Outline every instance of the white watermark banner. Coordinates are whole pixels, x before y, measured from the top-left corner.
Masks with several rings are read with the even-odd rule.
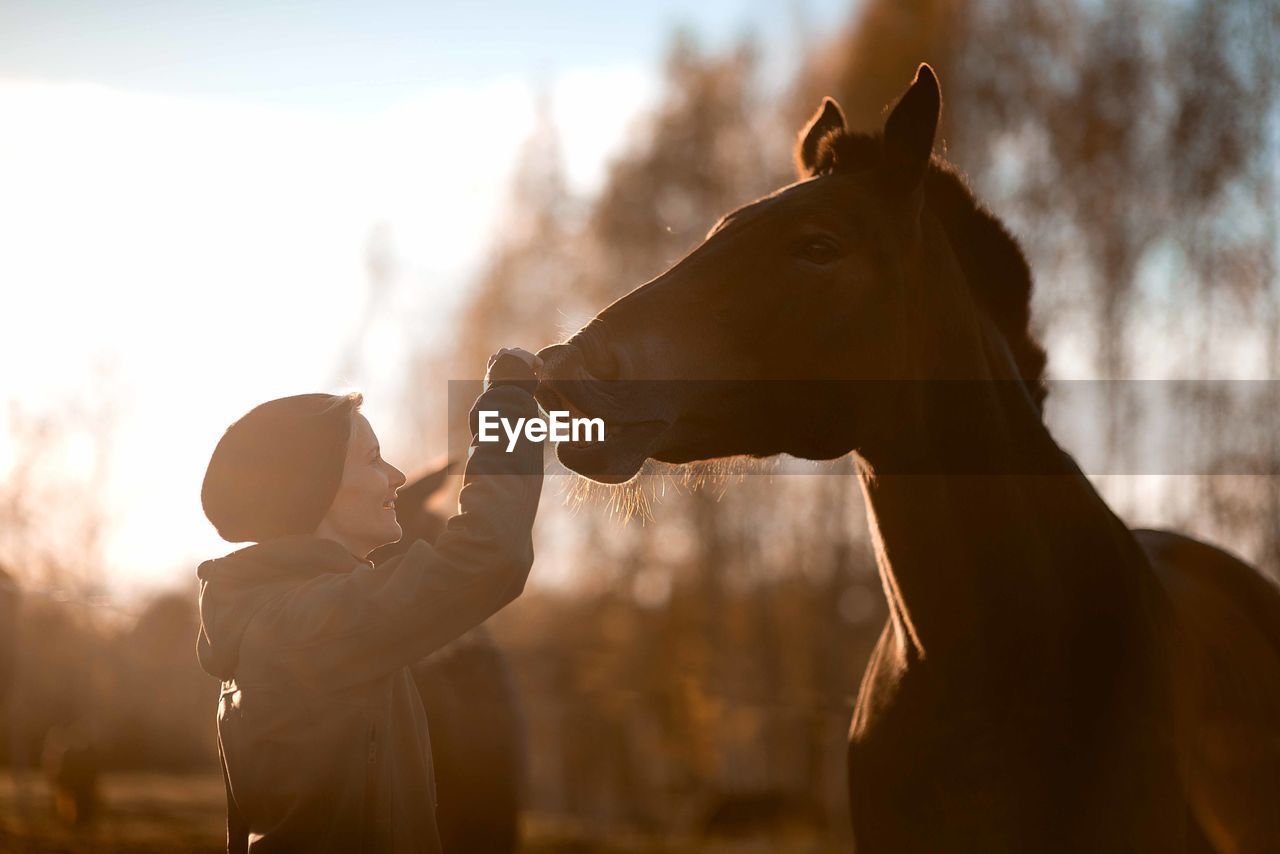
[[[547,413],[547,418],[523,417],[507,418],[497,410],[479,410],[476,440],[481,443],[493,443],[505,441],[508,454],[514,450],[521,435],[530,441],[570,442],[584,444],[594,442],[603,444],[605,437],[605,423],[603,418],[573,417],[568,410],[552,410]]]

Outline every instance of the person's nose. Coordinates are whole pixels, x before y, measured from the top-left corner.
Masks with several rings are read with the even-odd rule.
[[[391,470],[393,474],[391,482],[394,489],[398,489],[406,483],[407,479],[404,473],[395,467],[390,465]]]

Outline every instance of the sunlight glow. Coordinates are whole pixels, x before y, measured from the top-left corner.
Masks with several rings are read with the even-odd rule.
[[[0,81],[0,110],[7,131],[0,136],[0,274],[9,322],[0,340],[0,357],[6,365],[0,396],[34,410],[92,392],[91,364],[107,365],[117,418],[105,491],[115,524],[106,547],[111,582],[121,586],[183,583],[198,560],[230,550],[203,518],[198,495],[205,464],[221,431],[248,408],[271,397],[330,388],[336,361],[366,299],[366,243],[374,226],[388,227],[402,280],[394,283],[399,337],[374,347],[381,362],[365,376],[342,377],[389,393],[398,388],[406,347],[447,327],[448,311],[488,244],[517,151],[534,125],[537,91],[515,78],[483,84],[432,88],[380,112],[359,115],[128,92],[95,85]],[[571,187],[585,193],[601,180],[605,162],[657,85],[648,73],[624,67],[561,73],[546,89],[562,137]],[[371,417],[395,418],[387,400],[370,400]],[[73,458],[61,460],[70,483],[84,478]]]

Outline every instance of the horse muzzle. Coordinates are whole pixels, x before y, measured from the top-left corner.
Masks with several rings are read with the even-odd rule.
[[[587,369],[581,350],[571,342],[545,348],[537,353],[544,363],[535,397],[545,411],[567,411],[572,418],[600,418],[604,423],[604,441],[576,443],[562,442],[557,445],[557,458],[570,469],[591,479],[606,483],[619,483],[630,479],[639,471],[659,437],[669,429],[672,419],[663,412],[662,395],[655,393],[654,383],[648,382],[597,378]]]

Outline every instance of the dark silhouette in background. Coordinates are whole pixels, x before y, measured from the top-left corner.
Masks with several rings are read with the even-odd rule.
[[[52,796],[52,805],[55,816],[64,823],[83,829],[94,821],[99,809],[101,764],[99,753],[93,734],[86,721],[81,720],[69,725],[52,727],[46,735],[41,757],[41,762]]]
[[[0,709],[5,708],[12,685],[16,660],[17,632],[17,623],[21,600],[20,591],[15,578],[4,567],[0,565]]]
[[[14,679],[18,640],[17,623],[20,611],[21,598],[20,591],[14,576],[0,565],[0,718],[6,725],[0,732],[0,739],[7,743],[17,740],[11,738],[11,732],[4,730],[12,730],[10,704]],[[1,829],[4,822],[0,822]]]
[[[515,689],[506,659],[482,624],[411,668],[427,715],[438,794],[437,823],[445,853],[489,852],[500,854],[516,850],[519,836],[520,791],[524,761],[521,721]],[[445,465],[410,482],[397,492],[396,515],[404,533],[400,541],[376,549],[369,557],[376,565],[404,551],[418,538],[432,543],[443,530],[446,517],[427,508],[426,504],[445,484],[452,465]]]
[[[837,103],[828,99],[800,136],[795,156],[801,181],[724,217],[705,241],[671,269],[609,306],[564,344],[545,349],[543,409],[570,407],[607,421],[607,441],[593,446],[558,445],[557,456],[569,468],[604,483],[626,482],[650,459],[676,464],[741,454],[829,459],[856,453],[890,615],[867,669],[853,718],[848,756],[850,804],[859,851],[983,851],[1263,851],[1280,837],[1280,590],[1220,550],[1171,533],[1128,531],[1049,434],[1042,417],[1044,352],[1028,331],[1031,276],[1018,245],[948,166],[931,156],[942,98],[932,69],[923,65],[877,135],[850,133]]]

